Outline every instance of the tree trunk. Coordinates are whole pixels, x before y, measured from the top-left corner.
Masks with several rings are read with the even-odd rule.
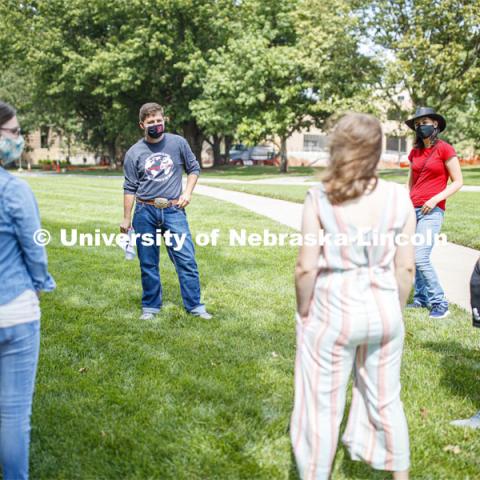
[[[221,145],[221,138],[219,135],[215,135],[212,137],[213,141],[212,147],[213,151],[214,163],[214,167],[217,167],[223,164],[223,160],[222,158],[220,149]]]
[[[225,154],[225,163],[228,165],[230,159],[229,154],[229,150],[230,152],[233,142],[233,137],[229,135],[226,135],[224,138]]]
[[[109,160],[110,166],[114,166],[116,165],[115,160],[116,162],[116,149],[115,140],[112,140],[108,142],[108,148]]]
[[[281,138],[280,158],[281,158],[280,168],[280,172],[282,173],[286,173],[288,172],[288,168],[287,147],[287,138],[284,134]]]
[[[203,144],[204,136],[202,132],[194,120],[186,122],[183,126],[183,130],[184,136],[189,144],[200,165],[203,169],[202,154],[202,148]]]
[[[72,138],[70,133],[69,133],[66,135],[67,139],[67,163],[70,164],[71,160],[71,154]]]

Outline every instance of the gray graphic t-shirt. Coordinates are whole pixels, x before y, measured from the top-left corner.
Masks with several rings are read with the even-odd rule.
[[[165,133],[161,141],[157,143],[150,143],[142,139],[137,142],[127,151],[124,161],[124,194],[134,194],[139,198],[148,200],[160,197],[171,199],[177,199],[182,194],[182,175],[184,170],[187,174],[194,173],[200,175],[200,166],[187,141],[179,135]]]

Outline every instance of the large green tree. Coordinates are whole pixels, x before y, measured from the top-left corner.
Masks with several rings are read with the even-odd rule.
[[[229,1],[204,2],[199,0],[129,1],[98,0],[87,2],[79,0],[39,0],[9,3],[9,18],[23,18],[29,32],[15,39],[25,53],[20,61],[29,70],[34,103],[61,120],[72,115],[77,116],[81,122],[84,138],[92,147],[108,149],[113,159],[138,136],[137,117],[139,105],[147,101],[157,101],[165,105],[172,129],[183,131],[199,157],[204,136],[189,108],[189,103],[197,94],[196,87],[184,82],[191,57],[200,57],[210,49],[224,43],[230,25],[229,16],[237,5]],[[5,27],[10,22],[1,20]]]
[[[25,101],[44,123],[60,126],[79,125],[84,140],[94,149],[109,151],[112,159],[120,157],[122,152],[138,136],[137,123],[138,106],[143,102],[155,100],[166,105],[170,128],[185,135],[199,158],[203,141],[210,141],[218,161],[220,140],[237,136],[253,143],[267,138],[280,139],[282,169],[286,170],[286,138],[294,131],[314,124],[320,127],[331,113],[346,108],[368,109],[373,107],[366,101],[378,70],[374,61],[359,51],[359,16],[348,0],[217,0],[211,3],[200,0],[153,0],[147,3],[139,0],[32,0],[20,1],[8,0],[0,18],[0,46],[9,43],[8,69],[19,82],[6,87],[10,93],[22,90],[20,82],[28,78],[28,94]]]
[[[342,0],[254,1],[242,1],[244,19],[241,28],[227,43],[211,53],[204,61],[192,63],[189,81],[200,87],[202,93],[189,104],[200,125],[208,132],[220,131],[227,135],[235,134],[244,140],[254,143],[265,139],[278,140],[281,154],[281,171],[287,171],[286,139],[296,130],[314,125],[321,126],[333,112],[353,106],[364,109],[366,103],[359,100],[365,97],[376,71],[375,62],[358,52],[360,33],[357,20],[348,3]]]

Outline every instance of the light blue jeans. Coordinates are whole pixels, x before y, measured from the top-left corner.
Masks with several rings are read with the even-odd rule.
[[[433,246],[433,242],[428,242],[423,245],[415,247],[415,253],[416,270],[415,279],[415,285],[414,302],[426,306],[431,306],[440,305],[448,307],[448,302],[445,298],[444,292],[431,262],[430,257]],[[424,235],[427,239],[430,231],[432,238],[440,232],[444,217],[444,212],[441,208],[435,207],[429,214],[421,214],[421,207],[415,208],[417,222],[416,233]]]
[[[0,462],[2,467],[4,480],[24,480],[28,479],[30,433],[30,419],[32,402],[38,358],[40,333],[40,320],[0,329]]]

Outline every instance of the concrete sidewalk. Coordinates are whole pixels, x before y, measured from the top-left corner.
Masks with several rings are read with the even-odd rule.
[[[470,311],[470,305],[469,282],[474,266],[480,255],[480,251],[454,244],[448,244],[435,246],[432,253],[432,260],[447,297],[450,302]],[[274,220],[296,230],[300,230],[301,224],[302,208],[301,204],[233,191],[198,184],[195,189],[196,194],[204,195],[232,203]]]

